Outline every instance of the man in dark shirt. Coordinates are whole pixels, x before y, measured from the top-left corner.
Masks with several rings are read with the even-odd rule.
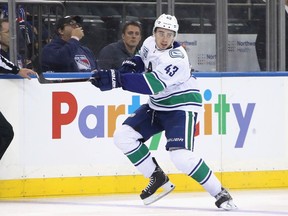
[[[100,69],[108,69],[112,68],[115,69],[119,68],[122,64],[123,61],[130,58],[134,56],[138,50],[139,44],[141,40],[141,35],[142,31],[140,23],[135,21],[125,23],[122,29],[122,39],[117,42],[112,43],[104,47],[100,52],[98,56],[98,61],[97,61],[99,70]]]
[[[84,37],[84,33],[81,26],[82,18],[78,16],[70,17],[72,16],[68,16],[63,18],[60,18],[56,24],[56,35],[51,42],[44,46],[42,53],[42,72],[48,71],[59,72],[89,72],[94,70],[97,68],[95,55],[93,53],[89,48],[85,47],[80,44],[80,40]]]

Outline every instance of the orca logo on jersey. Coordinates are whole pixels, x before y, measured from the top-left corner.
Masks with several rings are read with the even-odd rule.
[[[182,50],[179,50],[173,49],[169,51],[169,54],[171,58],[184,58],[184,54],[180,51]]]

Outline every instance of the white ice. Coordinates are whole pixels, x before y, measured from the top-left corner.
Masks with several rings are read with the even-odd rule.
[[[5,199],[0,199],[0,216],[93,216],[166,216],[223,216],[257,216],[261,215],[266,216],[277,216],[288,215],[288,189],[275,189],[273,190],[230,190],[234,203],[238,206],[238,210],[228,212],[217,208],[214,203],[216,201],[206,192],[193,192],[185,193],[173,192],[155,203],[148,206],[144,206],[138,194],[120,195],[86,196],[77,197],[37,198],[30,198],[9,200]]]

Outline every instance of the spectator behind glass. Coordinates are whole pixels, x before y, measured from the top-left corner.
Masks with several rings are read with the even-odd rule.
[[[266,12],[264,8],[263,12],[263,16],[261,17],[262,21],[259,25],[259,27],[256,39],[255,46],[257,56],[259,65],[261,71],[265,71],[267,70],[266,65]],[[288,71],[288,48],[287,50],[288,42],[288,0],[285,0],[285,34],[286,38],[285,41],[286,47],[285,51],[286,59],[286,63],[285,70]],[[266,2],[264,0],[262,1]]]
[[[8,19],[4,18],[5,19],[0,19],[0,43],[1,47],[0,54],[5,57],[5,58],[9,60],[10,59],[9,52],[9,42],[10,38],[9,27],[9,23]],[[23,58],[18,54],[17,57],[18,65],[21,69],[23,66]],[[18,35],[20,38],[20,40],[24,38],[21,38],[21,34],[18,34]]]
[[[80,44],[80,40],[84,37],[84,33],[81,26],[82,18],[78,16],[70,17],[72,16],[66,16],[65,18],[60,18],[56,24],[56,34],[52,41],[43,47],[42,54],[42,64],[41,68],[42,72],[48,71],[59,72],[89,72],[97,68],[96,59],[93,53],[89,48],[85,47]]]
[[[33,30],[34,30],[32,25],[25,21],[26,14],[24,7],[21,5],[17,5],[16,12],[16,16],[17,20],[16,24],[18,28],[17,29],[17,36],[18,54],[17,59],[18,57],[18,65],[21,67],[32,68],[33,66],[31,60],[32,56],[32,46],[31,48],[32,41],[36,41],[36,37],[34,34]],[[8,9],[8,4],[3,4],[1,7],[1,13],[0,17],[4,20],[3,21],[8,23],[7,28],[5,28],[9,30]],[[9,53],[5,52],[1,54],[9,59]]]
[[[0,22],[0,37],[1,51],[1,55],[8,59],[9,59],[9,42],[10,38],[9,27],[9,23],[7,19],[1,19]]]
[[[112,43],[106,46],[101,50],[99,54],[97,64],[98,62],[98,68],[103,69],[108,69],[112,68],[116,69],[120,67],[121,66],[123,61],[134,56],[138,50],[138,47],[141,40],[141,35],[142,31],[140,23],[135,21],[126,22],[122,29],[122,39],[117,42]]]

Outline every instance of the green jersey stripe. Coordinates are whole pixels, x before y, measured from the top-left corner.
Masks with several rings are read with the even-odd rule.
[[[184,93],[176,95],[175,94],[171,96],[171,95],[164,98],[157,99],[150,97],[151,102],[153,102],[153,104],[158,104],[162,106],[168,106],[166,107],[173,106],[180,104],[185,104],[190,103],[201,104],[202,102],[202,97],[200,93],[198,92],[186,92],[188,93]]]
[[[153,92],[153,94],[157,93],[163,90],[165,87],[162,82],[158,79],[157,79],[153,73],[145,73],[145,76],[146,80],[148,83]]]
[[[190,150],[191,150],[193,140],[192,140],[193,138],[192,131],[194,131],[193,127],[192,129],[193,125],[193,112],[188,112],[188,126],[186,127],[187,139],[187,146],[188,144],[187,149]]]

